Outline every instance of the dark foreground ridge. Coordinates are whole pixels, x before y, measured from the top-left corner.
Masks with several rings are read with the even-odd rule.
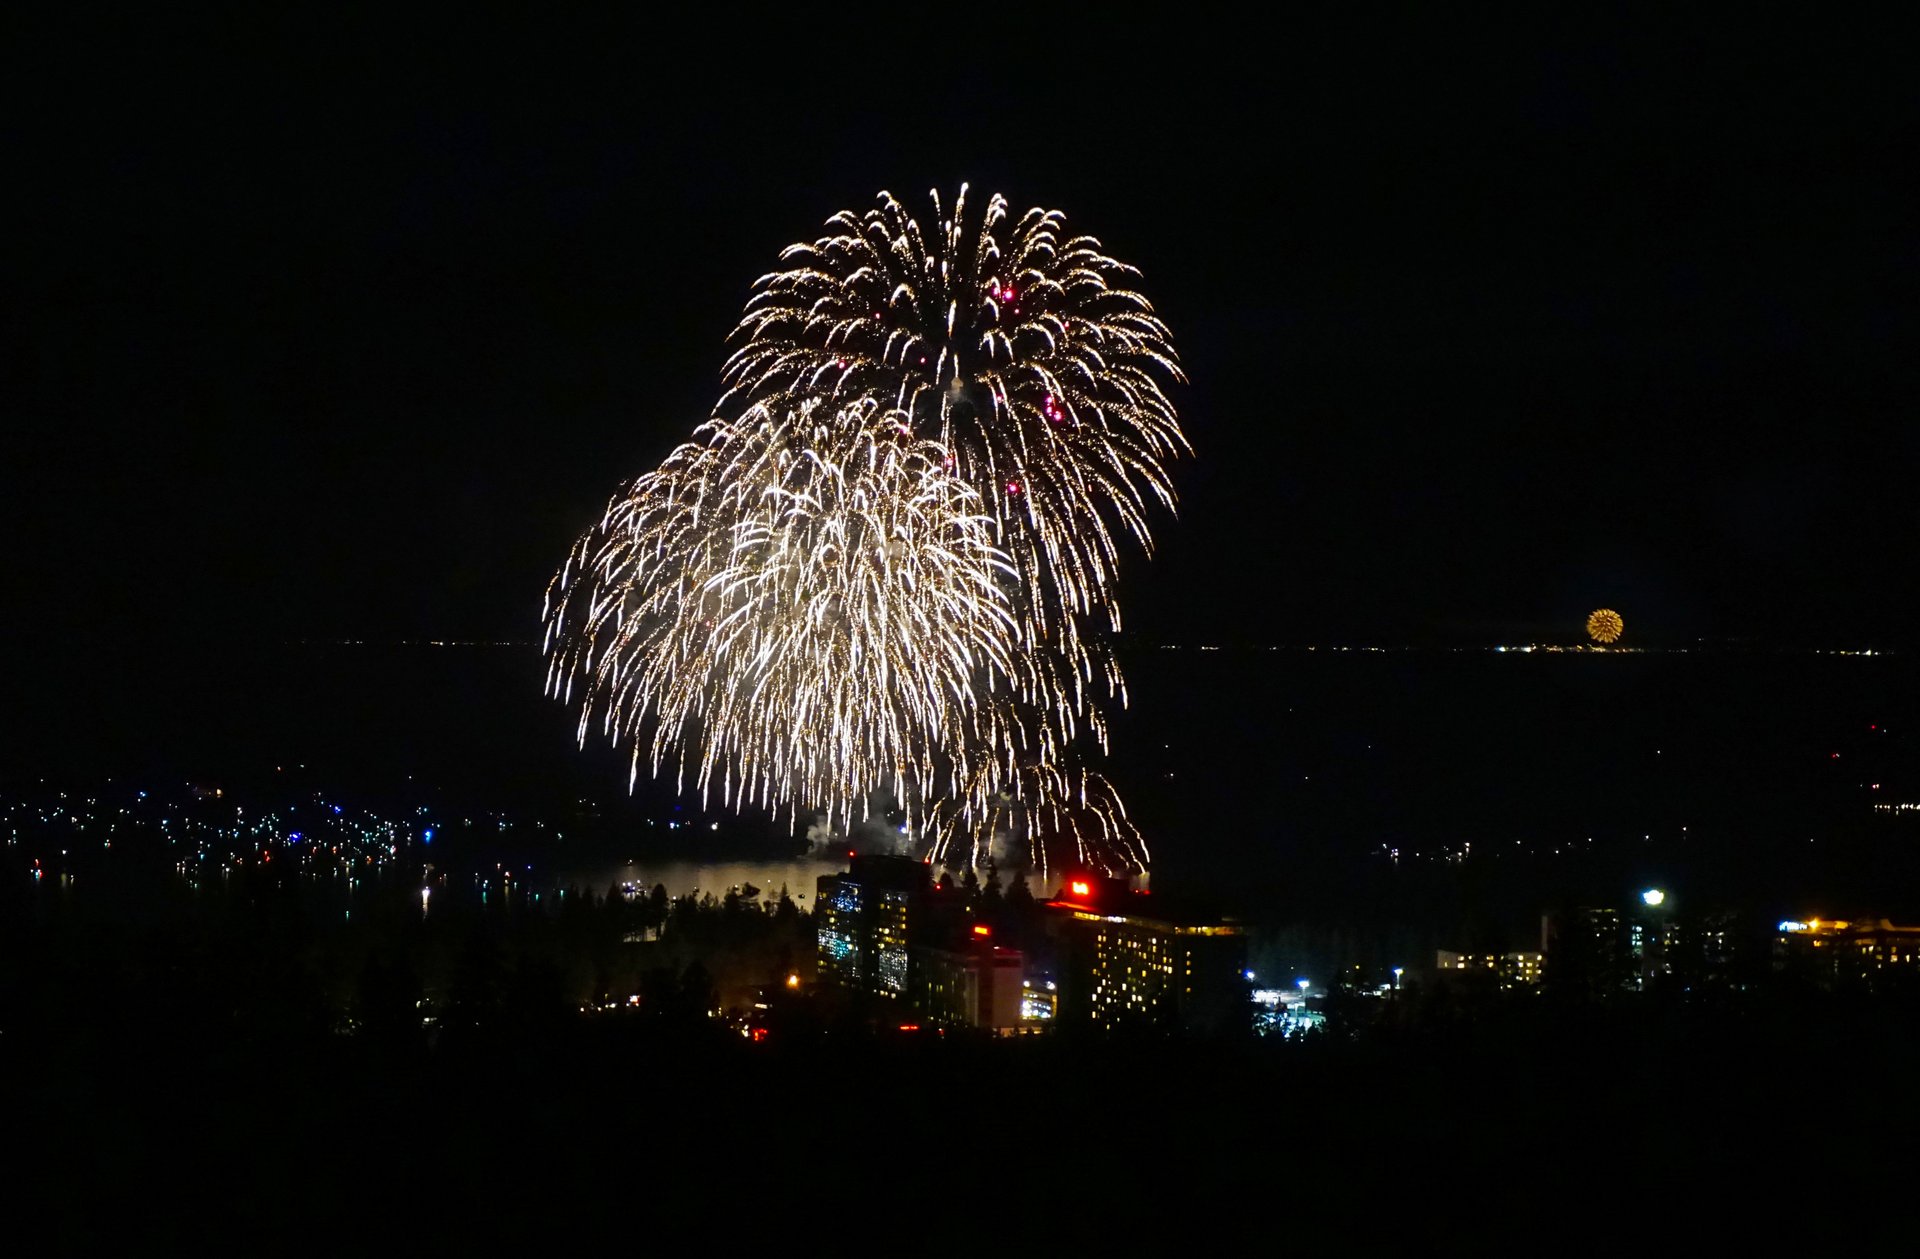
[[[542,898],[440,837],[432,858],[376,860],[382,828],[325,806],[354,825],[196,865],[88,813],[89,860],[54,849],[0,885],[0,1076],[11,1084],[6,1133],[26,1170],[9,1184],[22,1223],[76,1250],[123,1242],[150,1249],[639,1244],[694,1234],[722,1241],[958,1233],[975,1245],[1074,1224],[1076,1236],[1163,1215],[1189,1240],[1270,1236],[1354,1241],[1385,1225],[1467,1245],[1577,1246],[1599,1203],[1697,1221],[1717,1238],[1845,1219],[1849,1238],[1873,1239],[1876,1174],[1897,1164],[1920,1103],[1909,1060],[1920,1029],[1920,975],[1905,934],[1822,935],[1832,923],[1780,923],[1752,940],[1674,902],[1556,916],[1545,956],[1461,942],[1432,969],[1412,954],[1405,975],[1330,964],[1302,1016],[1261,1022],[1253,977],[1237,1028],[1066,1017],[1094,979],[1125,1006],[1165,929],[1218,922],[1180,913],[1178,896],[1066,884],[1054,905],[1037,905],[968,875],[919,888],[900,937],[887,917],[848,920],[846,954],[830,920],[773,889],[671,899],[662,888],[576,889]],[[953,930],[990,956],[1017,951],[1060,984],[1052,1030],[975,1024],[925,997],[911,952],[923,908],[928,931]],[[908,947],[905,991],[891,998],[831,982],[833,965],[870,954]],[[1247,969],[1284,986],[1293,927],[1277,925]],[[1050,916],[1070,932],[1096,932],[1092,955],[1034,926]],[[70,808],[18,842],[75,832]],[[215,838],[183,812],[167,833]],[[1850,970],[1813,965],[1844,943]]]
[[[1428,1224],[1444,1235],[1466,1224],[1496,1237],[1543,1208],[1600,1200],[1643,1201],[1715,1217],[1725,1229],[1802,1220],[1863,1183],[1856,1167],[1803,1157],[1837,1139],[1869,1162],[1895,1151],[1915,1100],[1909,1065],[1917,1012],[1838,1006],[1759,1015],[1668,1010],[1499,1022],[1340,1045],[820,1040],[768,1052],[710,1028],[596,1024],[448,1038],[434,1051],[288,1035],[218,1038],[137,1024],[90,1041],[9,1043],[13,1146],[29,1166],[17,1210],[72,1246],[132,1238],[161,1247],[250,1238],[271,1249],[317,1238],[381,1247],[402,1241],[642,1235],[700,1220],[703,1228],[788,1226],[845,1210],[880,1219],[899,1209],[993,1232],[1016,1221],[975,1217],[969,1185],[986,1176],[1041,1213],[1129,1201],[1186,1218],[1195,1230],[1230,1227],[1279,1198],[1299,1206],[1296,1235],[1370,1230],[1369,1209],[1439,1210]],[[1781,1158],[1793,1160],[1792,1199],[1730,1201],[1709,1187],[1781,1184]]]

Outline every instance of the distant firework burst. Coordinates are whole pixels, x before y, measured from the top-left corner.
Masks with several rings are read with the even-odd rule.
[[[1605,645],[1617,642],[1624,632],[1624,622],[1622,616],[1612,609],[1602,608],[1592,612],[1586,620],[1586,631],[1595,642]]]
[[[825,237],[786,250],[783,270],[761,277],[737,330],[714,419],[613,501],[550,584],[544,613],[549,692],[580,707],[579,738],[598,733],[631,747],[635,776],[643,762],[733,806],[824,813],[839,827],[861,820],[875,798],[889,798],[935,859],[984,861],[996,837],[1022,844],[1044,869],[1051,853],[1114,868],[1143,868],[1147,853],[1110,782],[1076,763],[1081,736],[1105,746],[1104,699],[1126,700],[1120,671],[1080,624],[1093,616],[1119,627],[1111,590],[1122,537],[1150,548],[1149,510],[1174,504],[1166,464],[1187,449],[1164,386],[1182,379],[1166,328],[1130,283],[1135,273],[1085,236],[1067,236],[1060,213],[1033,209],[1011,223],[999,196],[970,219],[964,187],[945,218],[936,194],[930,231],[887,194],[866,215],[836,214]]]

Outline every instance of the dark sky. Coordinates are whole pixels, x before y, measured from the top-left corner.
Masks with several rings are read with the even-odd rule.
[[[1909,380],[1919,257],[1903,179],[1915,154],[1913,91],[1890,30],[1651,29],[1625,19],[1519,32],[1475,17],[1454,26],[1057,25],[1006,11],[972,35],[862,37],[857,18],[680,35],[642,17],[619,26],[249,25],[164,16],[143,27],[9,22],[4,149],[4,511],[10,632],[98,648],[209,637],[533,637],[547,575],[619,482],[655,464],[715,398],[724,338],[753,278],[834,210],[960,183],[1055,207],[1136,265],[1177,338],[1194,383],[1178,399],[1198,456],[1181,471],[1182,515],[1122,590],[1131,630],[1178,641],[1496,641],[1568,632],[1589,607],[1612,603],[1647,642],[1752,634],[1799,642],[1892,646],[1913,640],[1916,431]]]

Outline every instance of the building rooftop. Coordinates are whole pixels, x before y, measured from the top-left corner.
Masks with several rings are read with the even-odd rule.
[[[1886,919],[1868,920],[1839,920],[1818,918],[1805,921],[1782,921],[1777,929],[1783,934],[1821,935],[1873,933],[1881,934],[1920,935],[1920,925],[1909,926],[1897,925]]]
[[[925,889],[930,883],[927,866],[920,861],[909,857],[885,855],[857,855],[850,855],[849,868],[840,877],[848,877],[863,886],[896,890],[916,891]]]
[[[1169,931],[1215,934],[1240,934],[1241,928],[1236,919],[1221,912],[1218,906],[1197,899],[1131,888],[1127,880],[1083,872],[1069,872],[1057,896],[1045,903],[1048,910],[1086,920],[1131,921]]]

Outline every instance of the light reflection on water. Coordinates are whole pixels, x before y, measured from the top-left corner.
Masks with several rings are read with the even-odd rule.
[[[709,862],[682,859],[611,863],[562,871],[554,881],[559,888],[576,887],[603,895],[610,887],[631,883],[648,890],[657,885],[664,886],[670,897],[711,892],[718,899],[733,887],[749,884],[759,889],[763,899],[776,900],[783,885],[801,908],[810,907],[817,877],[844,869],[844,861],[804,858],[796,860]]]
[[[602,896],[609,888],[631,882],[644,890],[663,885],[670,897],[710,893],[718,900],[733,888],[748,884],[759,889],[763,901],[777,900],[783,885],[800,909],[811,909],[818,877],[847,869],[845,858],[811,857],[794,860],[714,862],[692,860],[638,861],[572,869],[561,872],[555,880],[558,887],[574,886]],[[1045,896],[1057,889],[1059,879],[1045,880],[1033,875],[1026,880],[1035,896]],[[1011,874],[1004,872],[999,877],[1003,889],[1010,884]]]

